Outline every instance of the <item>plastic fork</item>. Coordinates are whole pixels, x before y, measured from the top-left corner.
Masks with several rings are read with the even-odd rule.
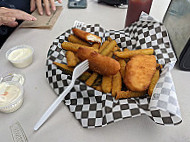
[[[59,96],[47,110],[36,124],[34,127],[34,129],[35,131],[39,129],[42,125],[49,117],[54,111],[61,102],[70,91],[73,87],[76,79],[84,73],[89,67],[89,65],[88,60],[86,60],[81,63],[74,69],[71,82],[69,85]]]

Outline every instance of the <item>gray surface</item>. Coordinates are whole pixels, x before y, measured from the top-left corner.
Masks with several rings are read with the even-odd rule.
[[[103,27],[107,29],[114,29],[118,30],[123,28],[125,19],[126,9],[120,9],[103,5],[98,5],[94,0],[89,0],[87,9],[80,10],[72,9],[67,9],[67,2],[64,0],[64,8],[60,17],[54,26],[52,30],[32,29],[17,29],[9,39],[0,51],[0,74],[10,71],[16,71],[25,74],[26,81],[24,85],[25,92],[24,97],[24,105],[17,111],[10,114],[6,114],[0,113],[0,142],[11,142],[13,141],[11,133],[10,126],[18,121],[21,125],[29,142],[62,142],[66,141],[75,142],[85,142],[89,141],[94,142],[98,141],[103,142],[130,141],[135,142],[142,141],[153,142],[151,141],[160,142],[189,142],[190,138],[189,134],[190,128],[190,123],[189,119],[190,113],[189,104],[190,96],[189,94],[190,90],[189,86],[190,82],[190,73],[178,70],[175,67],[172,71],[172,74],[182,115],[183,121],[180,125],[174,126],[163,126],[157,125],[151,120],[145,116],[125,120],[114,123],[102,128],[88,129],[84,129],[72,115],[64,104],[61,104],[44,125],[36,132],[33,131],[33,127],[50,104],[55,100],[56,96],[49,86],[45,78],[45,73],[46,69],[45,65],[47,52],[54,39],[72,26],[75,20],[77,20],[91,24],[99,23]],[[5,52],[13,46],[24,43],[30,45],[34,48],[35,52],[34,61],[32,65],[24,69],[18,69],[13,67],[5,58]]]

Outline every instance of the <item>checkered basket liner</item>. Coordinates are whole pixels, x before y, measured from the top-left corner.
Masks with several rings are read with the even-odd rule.
[[[176,125],[182,122],[181,116],[174,85],[170,71],[174,65],[177,59],[171,46],[168,34],[163,24],[157,22],[153,20],[148,20],[144,19],[141,15],[141,19],[130,26],[122,30],[107,30],[101,27],[99,24],[91,25],[76,21],[75,22],[73,27],[76,27],[83,30],[97,35],[101,37],[103,41],[109,36],[117,42],[121,49],[127,48],[131,50],[139,49],[152,48],[155,50],[155,55],[158,63],[164,65],[160,78],[153,92],[152,97],[145,97],[124,99],[116,100],[112,97],[110,93],[103,93],[92,88],[86,85],[82,82],[78,80],[76,81],[74,86],[70,93],[66,96],[64,102],[65,104],[84,128],[89,128],[102,127],[114,122],[116,122],[127,118],[138,117],[136,116],[146,115],[152,119],[155,123],[163,125]],[[71,76],[64,74],[60,69],[55,66],[52,62],[67,63],[65,55],[66,51],[61,48],[61,43],[67,40],[68,36],[71,34],[73,30],[69,29],[53,41],[48,53],[47,60],[47,67],[46,76],[49,84],[58,96],[64,91],[71,81]],[[147,16],[145,13],[145,17]]]

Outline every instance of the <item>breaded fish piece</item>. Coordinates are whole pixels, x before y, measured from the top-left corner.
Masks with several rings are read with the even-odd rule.
[[[88,59],[89,63],[89,68],[93,71],[99,73],[99,74],[108,76],[110,75],[114,75],[120,70],[120,66],[119,62],[112,58],[107,56],[104,56],[94,51],[90,50],[86,48],[80,47],[77,52],[77,55],[79,59],[84,60]]]
[[[126,68],[124,80],[124,82],[127,88],[132,91],[145,91],[149,86],[151,82],[151,80],[156,70],[156,59],[154,55],[135,55],[135,56],[131,58],[129,62],[127,63]]]
[[[90,42],[94,42],[92,43],[96,42],[101,43],[101,41],[102,41],[100,37],[91,33],[89,33],[85,31],[75,28],[72,29],[72,30],[74,34],[75,35],[80,38],[84,40]]]

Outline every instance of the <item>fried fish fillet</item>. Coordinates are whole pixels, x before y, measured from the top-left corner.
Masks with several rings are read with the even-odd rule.
[[[145,91],[149,86],[151,82],[151,80],[156,70],[156,59],[154,55],[137,55],[133,57],[132,57],[128,63],[127,62],[126,68],[124,80],[124,82],[127,88],[132,91]]]
[[[72,30],[74,34],[75,35],[80,38],[84,40],[90,42],[94,42],[92,43],[96,42],[101,43],[101,41],[102,41],[100,37],[91,33],[89,33],[85,31],[75,28],[72,29]]]
[[[119,62],[112,58],[107,56],[104,56],[92,50],[86,48],[80,47],[79,48],[77,52],[77,55],[80,60],[84,60],[88,59],[89,63],[89,68],[93,71],[99,73],[99,74],[108,76],[110,75],[114,75],[120,70],[120,66]]]

